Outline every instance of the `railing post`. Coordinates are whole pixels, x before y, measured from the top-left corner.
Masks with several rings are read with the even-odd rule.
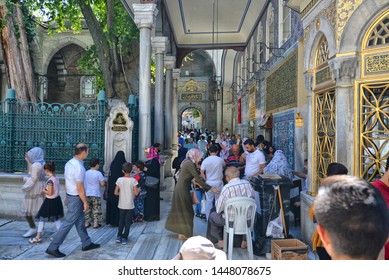
[[[6,137],[5,141],[6,141],[5,145],[6,149],[5,158],[5,162],[6,172],[12,172],[14,163],[13,161],[14,157],[14,151],[13,147],[14,141],[14,122],[16,106],[16,98],[15,89],[10,88],[7,92],[7,97],[5,101],[6,103],[6,113],[7,117],[6,128]]]

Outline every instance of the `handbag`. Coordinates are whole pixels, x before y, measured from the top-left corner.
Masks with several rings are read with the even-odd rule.
[[[159,184],[159,178],[158,178],[151,176],[146,175],[145,182],[145,186],[151,188],[157,188]]]

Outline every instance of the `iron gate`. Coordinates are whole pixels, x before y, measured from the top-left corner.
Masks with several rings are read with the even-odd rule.
[[[82,142],[88,145],[90,150],[88,158],[85,162],[86,167],[88,167],[90,158],[95,157],[99,159],[102,167],[104,163],[104,138],[106,114],[106,102],[105,98],[99,96],[99,100],[92,104],[86,103],[68,104],[53,103],[51,104],[43,102],[38,103],[28,102],[20,102],[13,98],[9,98],[1,102],[0,111],[0,172],[26,172],[25,152],[31,148],[37,146],[43,148],[45,155],[45,162],[54,161],[56,164],[56,173],[63,173],[64,165],[74,154],[74,148],[76,144]]]

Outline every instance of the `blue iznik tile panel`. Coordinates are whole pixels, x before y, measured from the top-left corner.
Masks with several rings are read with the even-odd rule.
[[[292,169],[294,169],[294,157],[295,145],[294,141],[295,137],[295,109],[290,110],[279,113],[273,115],[273,121],[274,125],[273,130],[273,144],[275,148],[283,151]]]

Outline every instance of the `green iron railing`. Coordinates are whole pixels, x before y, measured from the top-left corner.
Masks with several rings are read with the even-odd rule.
[[[15,93],[10,90],[7,100],[0,102],[0,172],[26,172],[26,162],[24,156],[26,151],[33,147],[38,146],[44,149],[46,162],[53,161],[56,163],[56,173],[62,173],[65,164],[74,154],[74,148],[76,144],[82,142],[87,144],[90,150],[88,158],[85,161],[85,166],[88,167],[90,158],[95,157],[100,160],[100,165],[103,166],[104,162],[104,141],[106,113],[106,103],[104,91],[100,91],[98,99],[95,103],[62,104],[56,103],[51,104],[43,102],[38,103],[28,102],[20,102],[15,99]]]

